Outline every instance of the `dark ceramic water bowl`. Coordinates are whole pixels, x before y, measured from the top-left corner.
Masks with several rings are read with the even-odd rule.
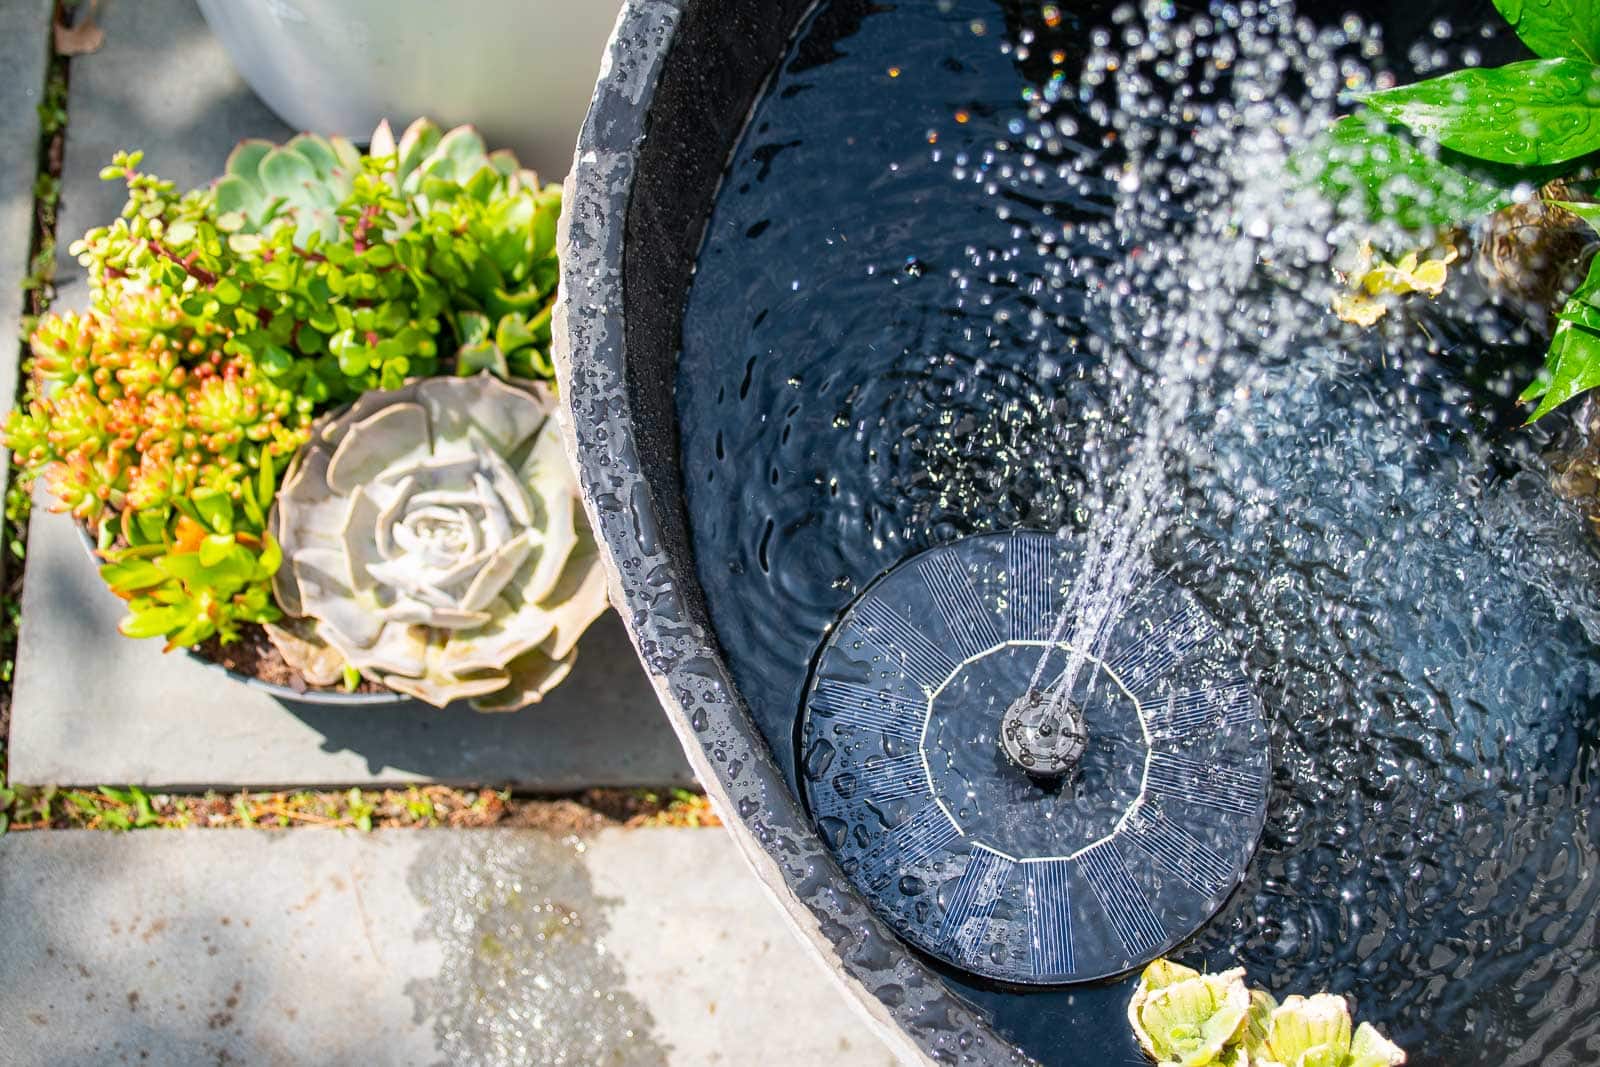
[[[562,217],[562,298],[554,315],[554,349],[566,422],[590,519],[598,535],[619,609],[698,778],[717,802],[748,860],[796,925],[875,1021],[886,1042],[907,1062],[1028,1063],[949,990],[935,970],[904,947],[849,885],[817,834],[742,702],[715,639],[694,568],[682,495],[673,389],[681,307],[713,194],[752,101],[780,58],[811,0],[682,3],[645,1],[625,3],[577,148]]]
[[[948,6],[800,0],[631,0],[624,6],[575,155],[561,226],[562,284],[553,340],[569,443],[619,611],[691,762],[758,876],[900,1057],[917,1063],[1064,1065],[1142,1062],[1124,1017],[1136,959],[1110,980],[1028,990],[948,966],[935,944],[920,951],[894,933],[829,850],[800,796],[796,730],[807,671],[838,614],[883,570],[933,543],[973,533],[959,514],[917,545],[887,537],[868,567],[844,551],[846,496],[892,513],[916,454],[891,471],[891,443],[871,457],[888,475],[879,486],[823,452],[833,408],[801,410],[823,378],[839,386],[824,404],[860,383],[864,408],[890,390],[890,347],[925,356],[959,349],[949,336],[979,317],[929,312],[922,285],[964,259],[960,227],[980,213],[971,207],[944,230],[908,193],[947,196],[951,163],[927,160],[937,121],[941,149],[961,136],[1015,106],[1017,94],[987,112],[959,110],[982,79],[977,10],[983,8],[990,45],[1002,22],[1032,26],[1041,4],[958,0]],[[1253,977],[1278,992],[1353,991],[1420,1065],[1507,1062],[1506,1049],[1578,1048],[1582,998],[1561,1007],[1548,983],[1519,1000],[1512,980],[1479,1001],[1459,992],[1451,962],[1485,984],[1523,973],[1513,936],[1483,936],[1481,926],[1535,911],[1508,877],[1491,908],[1462,895],[1412,899],[1403,876],[1372,862],[1390,845],[1357,843],[1339,856],[1366,879],[1351,892],[1366,916],[1390,918],[1389,958],[1368,961],[1340,923],[1339,883],[1325,874],[1340,843],[1325,822],[1291,827],[1286,811],[1310,820],[1343,808],[1292,796],[1295,768],[1276,751],[1266,842],[1221,918],[1178,950],[1214,969],[1249,951]],[[1347,5],[1382,24],[1390,56],[1424,53],[1449,17],[1471,32],[1495,19],[1489,4],[1400,6],[1357,3],[1301,5],[1320,26],[1337,25]],[[965,82],[906,120],[888,100],[924,71],[941,67]],[[882,27],[952,8],[945,61]],[[912,143],[893,182],[871,168],[874,138],[896,121],[897,144]],[[1563,915],[1579,911],[1587,882],[1576,876],[1535,903]],[[1069,10],[1074,48],[1111,17],[1109,3]],[[1339,709],[1315,686],[1300,695],[1312,739]],[[1475,42],[1487,64],[1519,56],[1505,28]],[[912,231],[945,254],[906,259],[896,237]],[[1268,695],[1275,722],[1294,722],[1288,695]],[[899,311],[927,331],[885,337]],[[849,484],[835,512],[826,498],[830,474]],[[850,63],[858,93],[824,83]],[[1415,827],[1371,820],[1367,829],[1406,837]],[[1509,805],[1484,824],[1510,838]],[[1274,745],[1302,743],[1291,728],[1272,734]],[[858,249],[885,238],[879,264]],[[1458,784],[1429,764],[1441,794]],[[1563,706],[1562,715],[1586,729],[1583,709]],[[1030,526],[1002,515],[989,530]],[[1054,426],[1047,405],[1033,437]],[[1475,1006],[1501,996],[1498,1014]]]

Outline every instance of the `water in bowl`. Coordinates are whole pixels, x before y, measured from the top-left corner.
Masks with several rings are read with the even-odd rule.
[[[743,697],[799,792],[796,724],[814,657],[835,621],[874,579],[917,551],[973,534],[1021,528],[1068,532],[1099,551],[1062,625],[1091,636],[1148,574],[1170,573],[1227,629],[1267,710],[1274,771],[1265,834],[1245,882],[1177,958],[1218,968],[1237,960],[1274,993],[1341,991],[1421,1064],[1580,1063],[1594,1059],[1600,960],[1593,924],[1600,842],[1589,817],[1596,762],[1600,567],[1579,521],[1544,486],[1540,434],[1523,429],[1511,396],[1537,363],[1538,339],[1462,277],[1436,306],[1420,299],[1370,334],[1341,329],[1329,314],[1333,223],[1283,178],[1283,157],[1388,63],[1407,78],[1448,58],[1498,58],[1487,5],[1446,25],[1421,11],[1390,12],[1389,60],[1370,25],[1270,3],[1133,9],[971,0],[899,4],[830,0],[809,19],[752,115],[716,200],[686,308],[677,391],[685,488],[701,585]],[[1128,981],[1026,990],[947,973],[1016,1045],[1045,1064],[1138,1061],[1123,1018]]]

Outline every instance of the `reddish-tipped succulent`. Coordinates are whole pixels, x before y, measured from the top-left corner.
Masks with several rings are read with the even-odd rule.
[[[16,456],[25,478],[43,476],[60,509],[98,529],[130,512],[167,508],[200,487],[214,489],[239,502],[245,481],[267,461],[283,465],[305,438],[311,409],[258,372],[248,357],[223,355],[226,330],[178,326],[157,295],[135,290],[120,292],[115,307],[49,316],[31,337],[33,380],[29,402],[6,419],[4,441]]]
[[[94,533],[107,564],[101,575],[131,606],[122,631],[131,636],[165,636],[171,646],[195,644],[219,633],[224,640],[236,638],[239,622],[266,622],[279,617],[269,588],[279,555],[264,527],[278,472],[307,436],[312,405],[271,382],[247,356],[225,353],[229,331],[212,323],[191,324],[164,295],[122,283],[101,292],[88,312],[49,315],[33,334],[29,401],[7,417],[2,440],[15,454],[24,481],[42,477],[58,511],[67,511]]]

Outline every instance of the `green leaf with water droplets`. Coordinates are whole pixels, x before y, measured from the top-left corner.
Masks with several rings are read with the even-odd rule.
[[[1600,6],[1589,0],[1495,0],[1495,5],[1530,50],[1541,57],[1584,59],[1592,63],[1600,63]]]
[[[1346,116],[1296,153],[1290,167],[1296,175],[1317,185],[1342,213],[1374,221],[1387,220],[1409,230],[1447,227],[1492,213],[1514,202],[1515,177],[1488,173],[1493,169],[1471,160],[1460,160],[1461,166],[1452,165],[1451,154],[1431,152],[1387,128],[1371,113]]]
[[[1600,150],[1600,68],[1579,59],[1521,61],[1495,69],[1469,69],[1365,96],[1364,102],[1384,117],[1456,151],[1490,162],[1529,166],[1564,163]]]
[[[1563,318],[1558,323],[1546,360],[1548,384],[1537,407],[1527,421],[1532,423],[1573,398],[1600,385],[1600,333]]]

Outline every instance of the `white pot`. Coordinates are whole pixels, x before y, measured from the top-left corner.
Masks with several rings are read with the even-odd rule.
[[[244,79],[271,109],[293,128],[365,142],[380,119],[388,118],[397,135],[413,119],[426,115],[446,127],[464,123],[476,124],[492,148],[509,147],[548,180],[558,180],[567,170],[621,0],[198,0],[200,10]]]

